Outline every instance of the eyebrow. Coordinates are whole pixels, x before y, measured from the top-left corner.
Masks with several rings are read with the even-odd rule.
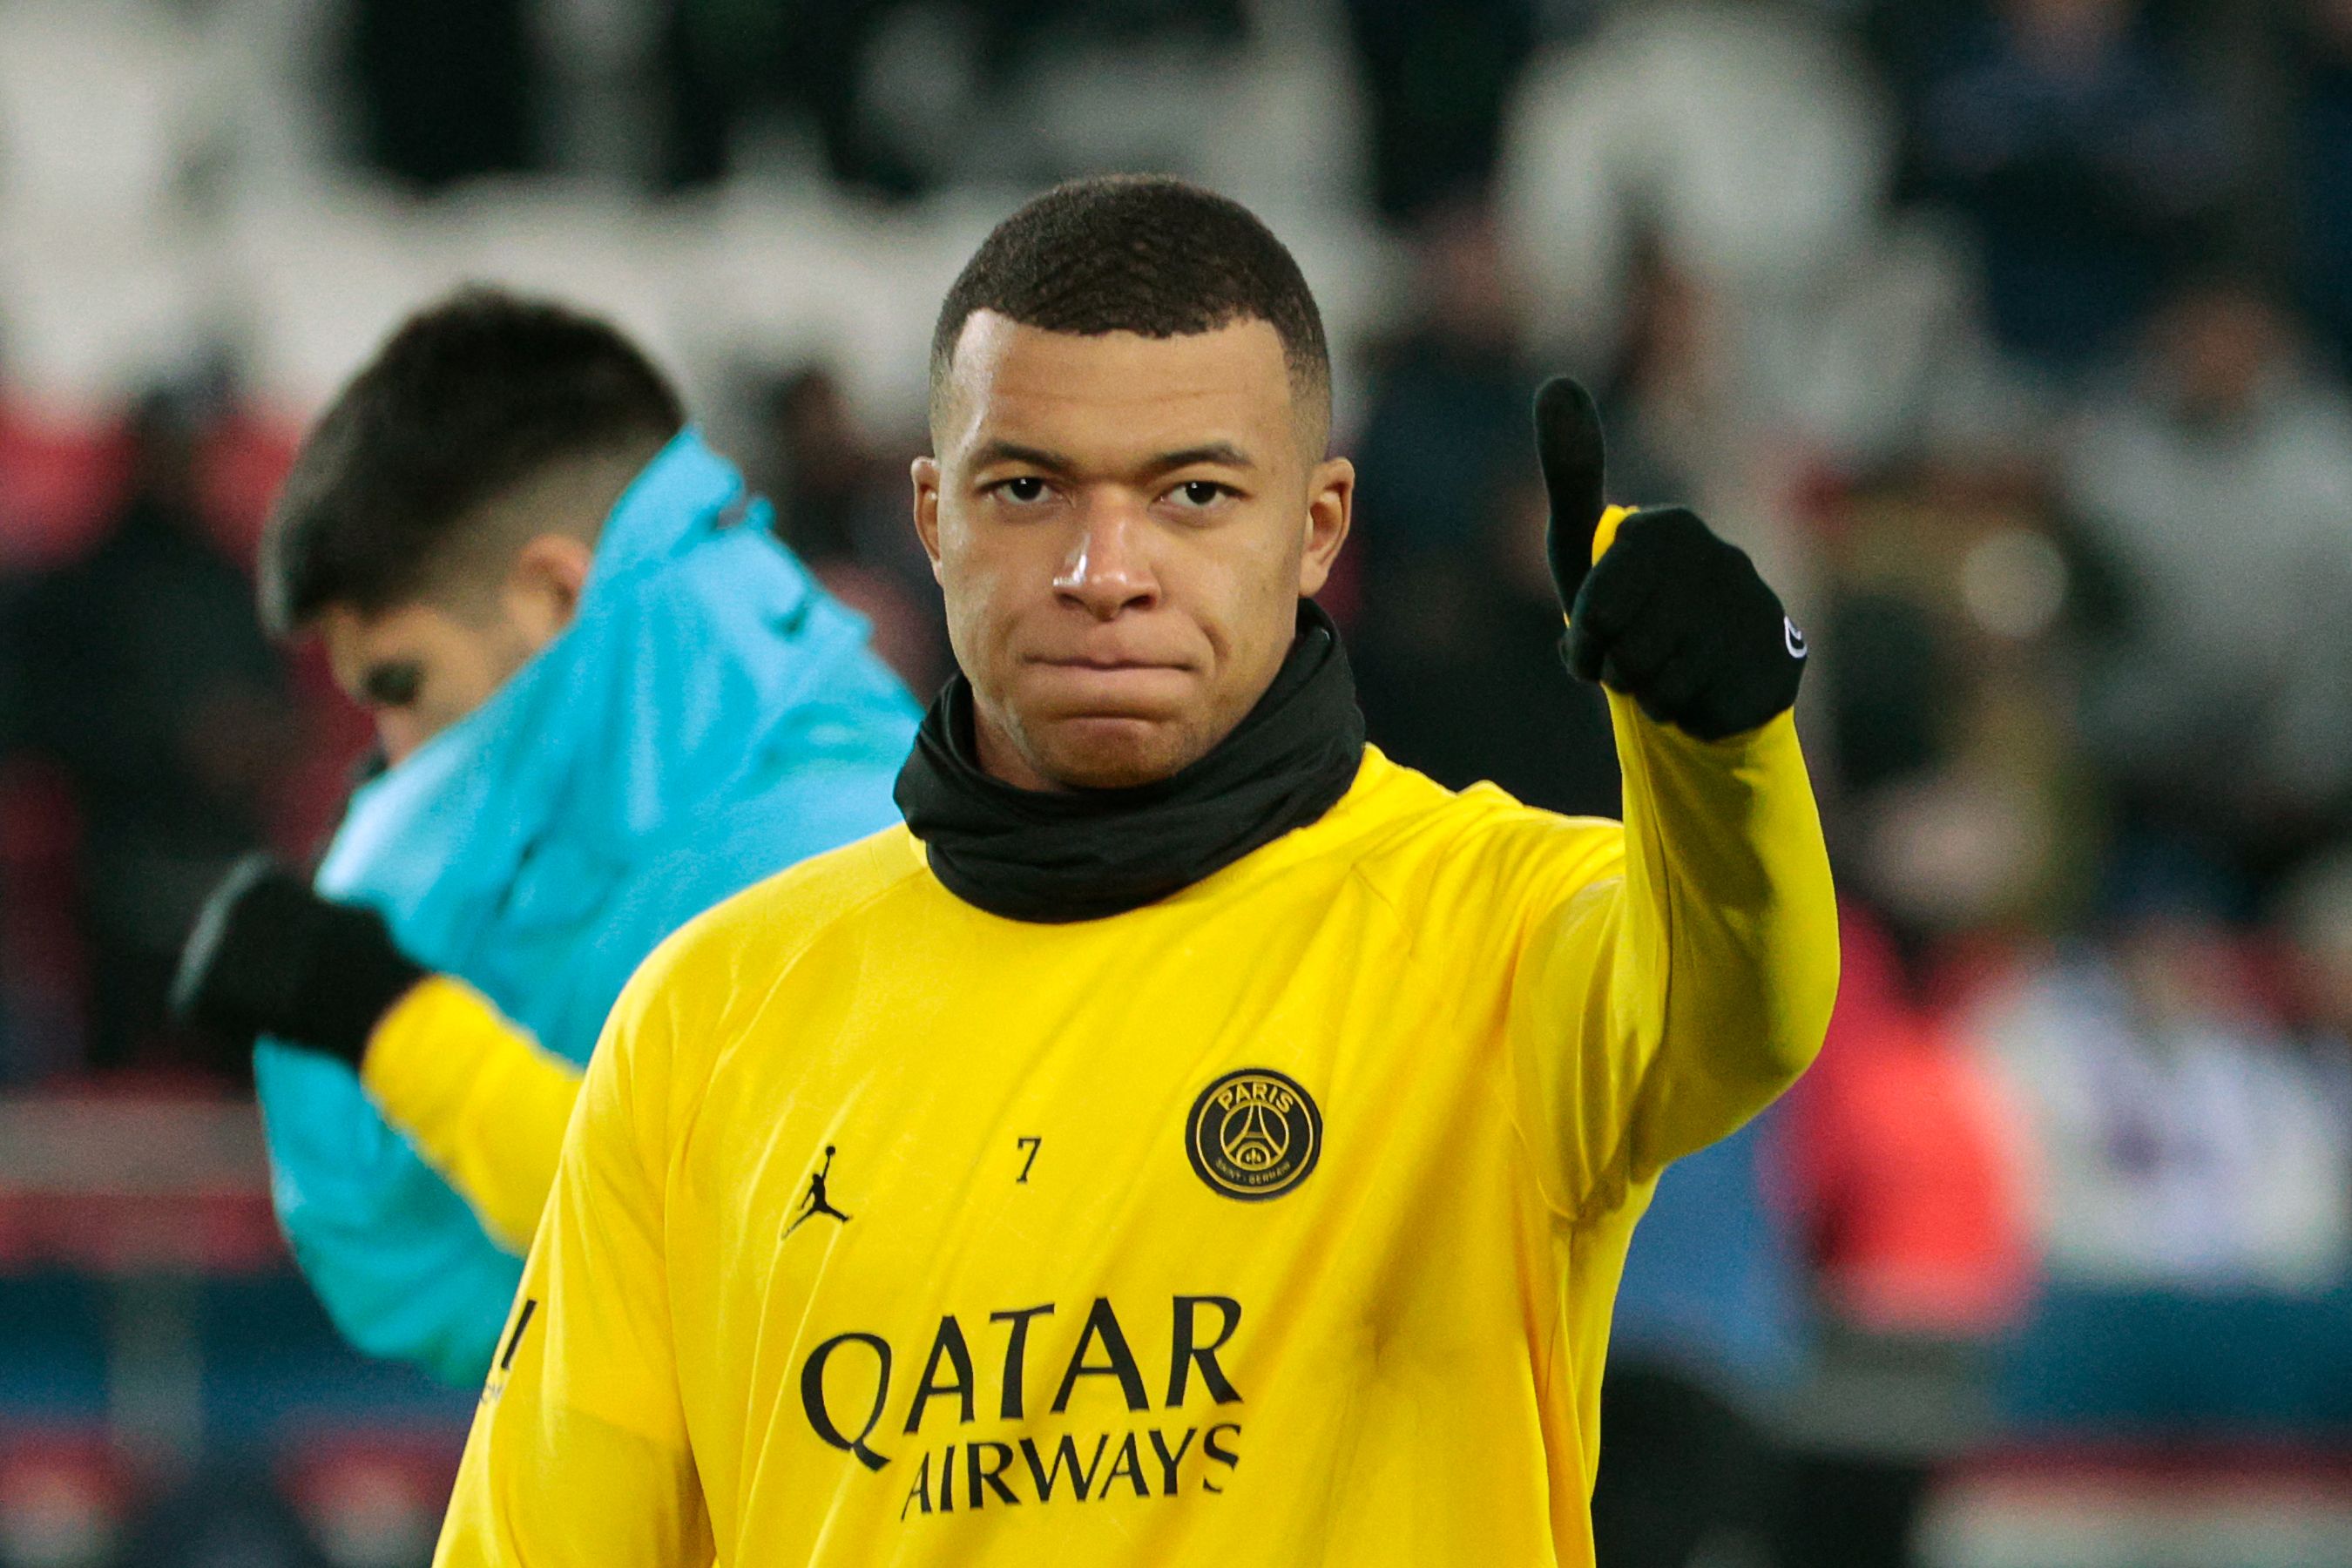
[[[1197,465],[1210,465],[1245,469],[1256,468],[1251,456],[1229,442],[1219,441],[1159,454],[1146,460],[1139,471],[1144,478],[1156,477]],[[971,458],[975,468],[1008,462],[1024,464],[1061,478],[1074,477],[1077,466],[1066,456],[997,438],[982,445]]]
[[[1227,442],[1216,442],[1162,454],[1150,460],[1146,471],[1156,476],[1200,464],[1247,469],[1256,467],[1254,460],[1243,450]]]
[[[1067,477],[1075,472],[1075,463],[1062,455],[1002,439],[993,439],[985,443],[973,453],[971,460],[975,468],[1003,463],[1020,463],[1039,468],[1060,477]]]

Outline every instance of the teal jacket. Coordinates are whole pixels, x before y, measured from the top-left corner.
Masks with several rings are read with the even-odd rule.
[[[620,987],[654,946],[696,913],[787,866],[897,822],[890,789],[919,714],[867,645],[865,624],[826,595],[773,535],[768,507],[689,429],[641,472],[607,518],[574,624],[477,710],[356,793],[317,878],[321,892],[381,910],[403,950],[425,966],[465,979],[553,1051],[584,1065]],[[480,1382],[520,1274],[520,1260],[488,1237],[469,1207],[379,1115],[347,1067],[320,1056],[265,1041],[256,1058],[258,1091],[273,1162],[275,1204],[298,1261],[342,1332],[369,1353],[410,1361],[453,1383]]]

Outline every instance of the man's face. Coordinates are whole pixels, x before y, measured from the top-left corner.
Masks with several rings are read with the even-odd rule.
[[[518,628],[501,618],[475,619],[427,603],[410,603],[370,616],[344,607],[331,608],[320,618],[319,630],[337,685],[370,713],[387,759],[396,763],[425,741],[478,709],[538,650]]]
[[[1354,473],[1345,459],[1322,459],[1320,412],[1298,407],[1277,332],[1260,320],[1174,339],[1045,332],[983,310],[965,323],[933,434],[937,453],[914,464],[916,522],[944,592],[951,645],[973,688],[981,762],[992,774],[1029,789],[1129,786],[1169,776],[1205,753],[1240,721],[1272,681],[1295,636],[1297,600],[1321,588],[1348,530]]]
[[[429,595],[373,614],[339,605],[321,613],[315,625],[338,686],[371,714],[388,761],[396,763],[427,740],[472,712],[572,623],[592,564],[593,545],[572,535],[550,533],[532,538],[521,547],[499,580],[457,595]]]

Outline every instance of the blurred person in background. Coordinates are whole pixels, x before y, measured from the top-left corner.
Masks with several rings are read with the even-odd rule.
[[[825,172],[843,186],[898,198],[918,193],[922,183],[919,171],[899,162],[874,135],[871,116],[858,99],[866,58],[883,22],[903,0],[658,0],[662,31],[658,85],[666,130],[665,183],[676,188],[708,184],[735,173],[761,113],[797,114],[814,133]]]
[[[1373,207],[1382,217],[1402,223],[1484,197],[1496,163],[1505,106],[1534,47],[1540,5],[1531,0],[1343,0],[1369,109]]]
[[[1474,209],[1456,207],[1433,216],[1421,234],[1419,310],[1406,329],[1372,351],[1370,409],[1354,442],[1364,494],[1358,503],[1361,604],[1351,627],[1361,703],[1372,740],[1455,789],[1491,780],[1528,804],[1572,814],[1615,816],[1619,784],[1605,705],[1591,689],[1559,679],[1558,604],[1544,553],[1544,496],[1525,472],[1526,410],[1537,380],[1521,349],[1519,315],[1491,226]]]
[[[2288,83],[2286,169],[2292,190],[2292,265],[2301,300],[2318,329],[2339,374],[2352,371],[2352,0],[2303,0],[2291,13],[2282,50]]]
[[[761,420],[751,469],[777,511],[777,531],[797,556],[812,566],[866,556],[879,543],[885,508],[881,475],[889,466],[874,449],[852,411],[836,375],[824,365],[809,364],[788,370],[755,395]],[[902,506],[887,507],[889,522],[903,525]],[[898,502],[897,485],[904,477],[892,472],[888,500]]]
[[[2352,1113],[2340,1055],[2299,1046],[2237,924],[2246,903],[2243,885],[2175,850],[2133,847],[2116,861],[2103,902],[2105,919],[2091,938],[2033,954],[1973,1007],[1966,1025],[1996,1056],[2027,1114],[2039,1160],[2032,1220],[2050,1280],[2003,1375],[2008,1414],[2031,1426],[2090,1423],[2177,1434],[2210,1429],[2318,1429],[2346,1418],[2345,1299],[2352,1260]]]
[[[761,389],[753,400],[759,417],[745,463],[756,488],[774,503],[781,537],[834,595],[868,619],[876,651],[917,691],[933,690],[947,673],[945,630],[926,563],[904,526],[903,474],[857,417],[835,372],[821,363],[794,367]]]
[[[1726,334],[1725,300],[1669,254],[1661,235],[1636,237],[1629,266],[1624,310],[1610,370],[1598,394],[1614,429],[1623,428],[1622,468],[1634,494],[1701,493],[1734,465],[1729,449],[1735,374]]]
[[[1523,345],[1522,304],[1507,273],[1493,226],[1477,207],[1459,205],[1435,214],[1414,232],[1412,287],[1398,330],[1368,346],[1370,402],[1354,442],[1382,491],[1364,518],[1368,573],[1459,554],[1494,514],[1496,494],[1480,482],[1488,475],[1514,471],[1513,457],[1524,457],[1528,402],[1537,383]]]
[[[688,426],[669,383],[619,331],[559,305],[472,289],[406,321],[314,426],[272,518],[264,552],[263,618],[280,634],[317,636],[343,689],[374,716],[389,769],[359,789],[311,887],[274,865],[247,864],[221,884],[187,945],[179,982],[182,1005],[237,1047],[267,1036],[255,1059],[281,1217],[300,1264],[341,1330],[364,1351],[415,1362],[454,1383],[485,1373],[550,1181],[580,1076],[614,994],[645,954],[687,920],[751,882],[894,820],[889,787],[912,736],[914,707],[866,646],[864,624],[827,596],[774,536],[768,509]]]
[[[2230,280],[2193,283],[2174,295],[2151,325],[2135,375],[2090,405],[2062,458],[2065,498],[2117,574],[2123,620],[2091,672],[2085,712],[2089,739],[2141,826],[2193,838],[2260,869],[2341,819],[2352,789],[2352,628],[2341,610],[2352,598],[2352,404],[2315,363],[2294,323],[2259,289]]]
[[[1534,339],[1590,366],[1607,363],[1621,349],[1614,337],[1637,316],[1630,302],[1643,252],[1654,250],[1742,309],[1766,305],[1837,263],[1872,232],[1893,153],[1893,125],[1861,55],[1811,6],[1790,0],[1631,0],[1612,7],[1591,37],[1549,48],[1530,67],[1509,108],[1496,185],[1496,209],[1514,258],[1528,284]]]
[[[2155,304],[2163,279],[2225,222],[2242,174],[2221,109],[2158,44],[2137,0],[2002,0],[1949,13],[1925,66],[1913,131],[1916,180],[1926,194],[1966,216],[1979,241],[1986,310],[1996,342],[2032,370],[2062,379],[2078,375],[2105,354],[2123,349]]]
[[[667,182],[681,187],[771,171],[794,142],[813,144],[812,169],[851,197],[896,201],[932,195],[955,182],[1027,182],[1119,161],[1188,162],[1202,141],[1200,94],[1216,92],[1237,68],[1244,69],[1254,17],[1240,0],[657,0],[662,37],[658,89],[667,133]]]
[[[93,1068],[195,1064],[202,1051],[171,1026],[166,1003],[177,948],[209,889],[239,856],[266,844],[299,734],[280,658],[253,619],[249,577],[225,551],[202,503],[200,468],[207,431],[225,416],[231,394],[225,384],[160,388],[139,400],[127,425],[128,494],[89,552],[33,580],[19,595],[5,627],[16,732],[0,740],[47,761],[61,773],[79,819],[77,897],[87,988],[88,1060]]]
[[[1370,737],[1453,788],[1491,781],[1527,804],[1569,815],[1612,816],[1619,812],[1619,784],[1605,707],[1588,690],[1559,681],[1560,628],[1543,551],[1545,502],[1540,491],[1494,474],[1483,490],[1491,497],[1491,513],[1456,550],[1395,563],[1367,576],[1364,600],[1357,619],[1360,699]]]
[[[1825,663],[1822,697],[1838,800],[1832,848],[1846,881],[1840,939],[1848,958],[1822,1059],[1781,1110],[1768,1154],[1768,1189],[1779,1199],[1810,1282],[1811,1339],[1803,1373],[1776,1405],[1787,1447],[1770,1536],[1774,1562],[1872,1568],[1922,1561],[1924,1521],[1941,1481],[2000,1444],[2003,1414],[1993,1395],[2003,1353],[2032,1307],[2041,1271],[2030,1205],[2038,1163],[2028,1103],[1965,1025],[1979,973],[2040,930],[2065,928],[2105,837],[2101,795],[2073,732],[2080,649],[2101,634],[2097,574],[2027,451],[1998,446],[1924,449],[1824,497],[1815,533],[1836,658]]]
[[[1837,658],[1824,663],[1822,696],[1841,808],[1833,816],[1836,848],[1910,965],[1926,962],[1930,949],[1974,938],[2063,927],[2095,878],[2107,828],[2105,793],[2081,750],[2078,706],[2084,653],[2111,634],[2114,593],[2105,570],[2026,455],[1993,447],[1955,456],[1925,454],[1858,479],[1822,508],[1817,539]]]
[[[2028,1129],[2006,1086],[1948,1019],[1914,943],[1908,954],[1871,911],[1850,900],[1841,912],[1842,984],[1822,1058],[1787,1102],[1769,1153],[1771,1187],[1782,1196],[1811,1271],[1818,1335],[1804,1382],[1786,1399],[1788,1450],[1771,1531],[1775,1561],[1791,1567],[1898,1568],[1918,1561],[1920,1519],[1933,1483],[1948,1462],[1980,1450],[1998,1430],[1990,1387],[1995,1344],[2021,1321],[2038,1276],[2025,1210],[2032,1172]]]
[[[1811,596],[1812,554],[1790,502],[1811,453],[1802,435],[1761,409],[1746,384],[1756,366],[1747,353],[1756,316],[1741,310],[1736,296],[1669,251],[1664,235],[1654,231],[1634,237],[1627,278],[1623,319],[1598,390],[1606,416],[1623,431],[1628,494],[1688,496],[1721,520],[1721,527],[1804,601]]]

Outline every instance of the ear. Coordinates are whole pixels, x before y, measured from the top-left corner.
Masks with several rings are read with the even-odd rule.
[[[915,529],[930,563],[935,580],[941,580],[941,555],[940,542],[939,508],[941,477],[940,466],[935,457],[925,456],[915,458],[911,464],[910,474],[913,489],[912,513]]]
[[[593,548],[590,543],[565,533],[542,533],[529,540],[518,552],[502,584],[501,598],[508,616],[535,648],[551,642],[573,622],[593,564]]]
[[[1336,457],[1320,462],[1310,475],[1305,529],[1305,545],[1300,564],[1298,590],[1301,596],[1313,596],[1325,584],[1350,530],[1356,476],[1350,460]]]

